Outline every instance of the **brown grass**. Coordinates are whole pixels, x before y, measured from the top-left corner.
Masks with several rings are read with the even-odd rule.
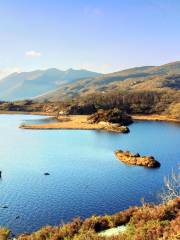
[[[132,116],[134,120],[142,120],[157,121],[163,121],[176,122],[180,122],[180,119],[173,118],[172,116],[164,115],[158,115],[152,114],[154,115],[134,115]]]
[[[88,115],[70,115],[72,116],[64,117],[59,117],[59,122],[54,123],[40,124],[25,125],[21,126],[21,128],[26,129],[37,129],[41,130],[56,129],[65,129],[84,130],[104,130],[104,127],[101,125],[97,123],[92,124],[88,122],[87,117],[88,119]],[[133,115],[133,119],[136,120],[146,120],[161,121],[165,121],[180,122],[180,120],[172,118],[168,116],[158,115]]]
[[[41,124],[34,124],[26,126],[25,125],[21,126],[21,128],[26,129],[74,129],[95,130],[103,130],[103,128],[101,125],[97,124],[92,124],[88,123],[87,118],[89,116],[83,115],[70,115],[72,116],[68,116],[68,119],[63,117],[59,117],[59,122],[55,123]]]

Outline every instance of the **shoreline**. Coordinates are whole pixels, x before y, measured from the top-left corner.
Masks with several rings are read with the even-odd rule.
[[[132,119],[136,121],[158,121],[171,122],[180,123],[180,119],[174,118],[167,115],[163,115],[153,114],[151,115],[132,115]],[[6,114],[19,115],[19,114],[26,115],[39,115],[52,117],[57,115],[55,113],[41,112],[35,112],[17,111],[4,111],[0,110],[0,115]],[[84,116],[86,117],[90,115],[71,115],[66,117],[79,116]],[[47,126],[45,127],[44,124],[38,124],[39,126],[40,127],[47,128]],[[50,126],[49,125],[50,129],[56,128],[55,126]],[[68,125],[67,129],[74,129],[73,127],[71,128]],[[35,124],[32,126],[36,128],[36,125]],[[93,130],[91,125],[90,130]],[[95,127],[95,129],[99,128],[100,127]],[[80,126],[79,129],[82,129]]]
[[[180,198],[177,197],[165,203],[153,204],[148,203],[137,206],[130,206],[123,210],[111,214],[95,215],[97,216],[92,215],[83,219],[81,217],[77,217],[73,219],[68,222],[57,225],[56,226],[50,225],[43,226],[35,230],[30,233],[21,233],[13,236],[11,231],[7,228],[1,228],[1,235],[6,236],[2,239],[16,240],[29,239],[40,239],[39,235],[40,236],[51,236],[52,239],[95,239],[120,239],[122,238],[115,238],[122,235],[124,239],[135,239],[139,236],[137,232],[144,232],[144,229],[146,229],[146,233],[149,233],[149,236],[152,236],[152,227],[148,229],[147,226],[153,226],[153,230],[156,227],[154,226],[161,227],[161,232],[155,232],[157,238],[152,239],[160,239],[159,237],[166,235],[167,239],[179,239],[173,237],[179,236],[179,228],[174,229],[174,222],[178,228],[179,218]],[[132,227],[129,229],[136,229],[139,231],[128,231],[129,227]],[[143,223],[139,224],[139,217],[140,215]],[[164,220],[162,222],[162,215]],[[150,211],[153,214],[149,214]],[[173,218],[171,217],[173,212]],[[43,238],[48,240],[49,238]]]
[[[33,112],[19,111],[4,111],[0,110],[0,115],[6,115],[4,114],[11,115],[39,115],[53,117],[51,116],[56,116],[56,114],[44,112]]]
[[[180,119],[173,118],[166,115],[157,115],[154,114],[150,115],[132,115],[133,120],[138,121],[160,121],[169,122],[173,122],[180,123]]]
[[[113,125],[109,124],[105,124],[95,123],[93,124],[88,122],[88,115],[70,115],[68,116],[59,117],[58,119],[58,122],[52,123],[35,124],[27,125],[22,125],[19,127],[23,129],[36,130],[81,130],[99,130],[112,132],[121,133],[128,133],[129,131],[129,129],[127,127],[123,126],[117,127],[113,127]]]
[[[106,127],[100,124],[91,124],[87,121],[88,115],[68,115],[70,116],[65,116],[59,117],[58,122],[52,123],[33,124],[20,126],[20,128],[24,129],[35,130],[84,130],[102,130],[111,132],[115,132],[119,133],[124,132],[119,129],[113,129],[110,127]],[[134,121],[162,121],[167,122],[180,123],[180,120],[176,119],[168,118],[167,116],[155,115],[133,115],[132,117]]]
[[[54,130],[60,129],[64,129],[75,130],[73,129],[82,130],[101,130],[99,125],[97,124],[88,124],[87,121],[87,116],[85,115],[69,115],[68,117],[58,118],[59,121],[54,123],[46,123],[38,124],[24,125],[20,126],[20,128],[25,129],[45,130],[51,130],[56,129]]]

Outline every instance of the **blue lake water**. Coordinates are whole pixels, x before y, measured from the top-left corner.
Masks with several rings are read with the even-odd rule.
[[[27,130],[19,129],[18,126],[26,120],[36,121],[45,117],[24,115],[0,115],[0,170],[2,170],[2,178],[0,182],[0,225],[10,227],[15,234],[26,232],[30,232],[48,224],[55,225],[69,220],[76,216],[87,217],[93,214],[111,214],[121,210],[127,208],[131,205],[140,204],[140,199],[144,197],[145,201],[156,202],[158,193],[161,189],[163,185],[163,177],[171,174],[172,169],[176,170],[180,161],[180,125],[171,123],[145,121],[137,122],[131,125],[129,134],[121,134],[96,131],[66,130]],[[157,169],[146,169],[142,167],[136,167],[128,166],[120,162],[114,155],[114,151],[119,148],[136,152],[145,155],[152,155],[161,162],[161,167]],[[49,172],[51,176],[43,176],[44,172]],[[8,205],[6,209],[1,208],[4,205]]]

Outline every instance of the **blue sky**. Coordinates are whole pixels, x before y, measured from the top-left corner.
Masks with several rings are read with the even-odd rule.
[[[77,68],[85,68],[91,70],[103,72],[110,72],[131,67],[145,65],[157,65],[173,61],[180,60],[180,0],[90,0],[24,0],[0,0],[0,76],[16,70],[25,71],[55,67],[60,69]]]

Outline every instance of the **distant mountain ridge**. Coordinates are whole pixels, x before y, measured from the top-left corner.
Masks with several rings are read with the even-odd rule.
[[[71,98],[79,96],[85,96],[89,94],[116,91],[137,91],[162,90],[169,89],[180,90],[180,61],[179,61],[157,66],[145,66],[132,68],[108,74],[102,74],[84,70],[79,70],[69,69],[66,71],[61,71],[54,68],[46,70],[38,70],[30,72],[14,73],[0,81],[0,100],[19,100],[33,98],[42,101],[46,100],[51,101],[58,101],[67,98]]]
[[[46,70],[39,70],[28,72],[14,73],[6,77],[0,81],[0,100],[9,100],[11,101],[31,98],[36,97],[42,94],[58,89],[62,84],[67,83],[72,83],[72,82],[83,78],[84,79],[91,77],[96,77],[102,75],[99,73],[93,72],[85,70],[78,70],[70,69],[63,71],[54,68]]]
[[[41,96],[40,100],[58,101],[64,98],[70,97],[83,96],[90,94],[101,92],[119,91],[138,90],[144,91],[145,90],[156,90],[171,89],[180,90],[180,61],[175,62],[159,66],[147,66],[139,67],[128,69],[113,73],[107,74],[91,78],[83,79],[61,85],[59,89],[52,92],[43,96]]]

